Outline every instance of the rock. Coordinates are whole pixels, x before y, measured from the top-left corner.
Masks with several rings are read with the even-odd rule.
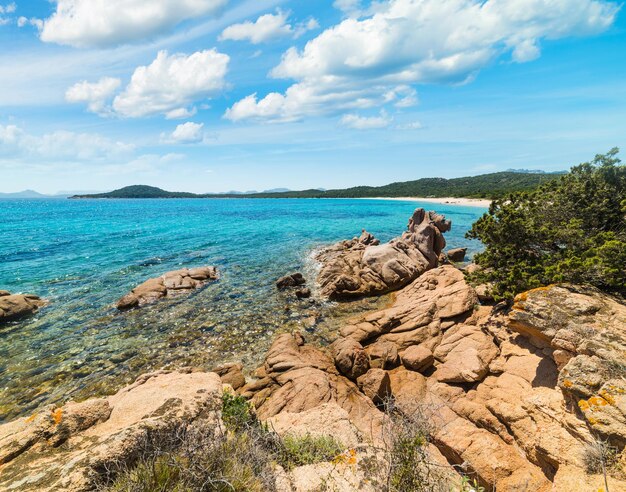
[[[403,367],[399,367],[389,372],[391,391],[397,406],[403,411],[408,414],[412,414],[417,411],[425,400],[427,379],[422,375],[416,372],[407,370]]]
[[[365,350],[369,356],[370,361],[370,365],[372,368],[391,369],[398,366],[400,362],[398,351],[396,346],[394,343],[386,341],[378,341],[373,344],[368,346]]]
[[[442,216],[432,212],[428,212],[417,208],[409,222],[408,231],[388,243],[382,245],[369,234],[364,232],[361,237],[339,243],[320,252],[316,257],[322,265],[318,278],[322,295],[337,300],[380,294],[399,289],[411,282],[424,272],[437,266],[439,256],[445,244],[443,233],[450,230],[451,223]]]
[[[368,355],[365,351],[360,343],[350,338],[340,338],[330,346],[332,352],[336,367],[343,375],[354,381],[368,371],[370,365]]]
[[[223,384],[229,384],[235,391],[246,385],[246,380],[242,371],[244,367],[239,363],[230,363],[218,366],[210,371],[219,375]]]
[[[498,348],[494,343],[492,337],[485,333],[478,327],[470,325],[458,324],[444,334],[440,344],[434,352],[434,357],[443,363],[437,367],[435,376],[438,381],[452,383],[463,383],[480,381],[487,375],[490,363],[498,354]]]
[[[283,412],[269,418],[265,421],[271,429],[281,436],[289,435],[296,436],[305,436],[309,435],[314,437],[331,436],[338,440],[344,447],[357,447],[362,441],[360,433],[350,420],[349,414],[335,402],[329,402],[299,413]]]
[[[370,233],[369,234],[366,230],[362,230],[362,233],[358,240],[360,244],[369,245],[379,245],[380,241],[374,237],[375,236]]]
[[[432,366],[434,362],[434,356],[431,350],[424,346],[419,345],[415,345],[408,348],[400,354],[403,365],[407,368],[415,371],[422,372]]]
[[[370,399],[360,392],[355,384],[339,374],[332,359],[321,351],[313,347],[304,344],[304,340],[300,334],[284,334],[277,337],[268,352],[263,366],[257,373],[262,378],[248,384],[239,391],[256,405],[258,417],[264,421],[283,412],[302,413],[328,403],[335,403],[347,412],[352,422],[360,431],[364,439],[373,442],[380,442],[384,418]]]
[[[91,400],[81,403],[71,403],[59,408],[47,407],[30,417],[17,420],[0,426],[0,448],[3,454],[0,460],[0,490],[51,492],[59,490],[75,492],[93,490],[98,472],[132,459],[149,432],[175,432],[180,426],[202,421],[202,425],[217,425],[218,409],[221,402],[222,383],[217,375],[212,373],[167,373],[162,371],[139,377],[136,382],[105,399]]]
[[[0,325],[1,325],[7,322],[17,320],[31,315],[35,313],[47,303],[37,296],[30,294],[11,294],[7,291],[0,291],[3,295],[0,295]]]
[[[447,258],[452,262],[457,263],[459,262],[463,262],[465,258],[467,250],[467,248],[456,248],[447,251]]]
[[[559,468],[554,478],[553,490],[558,492],[581,491],[606,491],[605,477],[601,474],[589,475],[581,468],[572,466],[562,465]],[[626,490],[626,480],[621,480],[608,476],[606,479],[609,491],[621,491]]]
[[[529,339],[532,344],[547,351],[559,368],[558,385],[571,402],[580,408],[589,426],[602,436],[620,447],[626,445],[626,403],[620,391],[626,391],[623,381],[626,377],[626,365],[623,360],[626,349],[626,304],[593,288],[568,285],[554,285],[532,290],[517,296],[509,317],[510,327]]]
[[[160,277],[149,279],[135,288],[128,294],[121,298],[117,303],[117,309],[121,310],[125,310],[150,304],[162,298],[177,295],[200,288],[210,282],[218,279],[218,273],[216,267],[199,267],[201,268],[185,269],[168,272]]]
[[[479,300],[483,303],[490,303],[494,301],[494,297],[491,293],[493,286],[488,283],[476,285],[475,290]]]
[[[297,272],[286,276],[282,277],[276,281],[276,285],[277,289],[282,290],[290,287],[294,287],[306,284],[306,281],[302,274]]]
[[[482,267],[475,263],[471,263],[467,265],[462,269],[465,273],[469,274],[472,274],[482,270]]]
[[[297,298],[302,299],[310,298],[312,294],[310,289],[308,288],[304,288],[302,289],[296,290],[295,294]]]
[[[427,272],[396,295],[396,299],[392,307],[350,321],[340,332],[342,336],[353,338],[363,344],[377,337],[395,343],[400,350],[432,340],[435,346],[442,333],[441,322],[458,317],[470,312],[478,301],[474,290],[467,284],[461,271],[452,266],[443,266]]]
[[[357,379],[357,383],[360,390],[376,404],[382,404],[386,402],[392,394],[390,378],[387,372],[382,369],[373,368]]]

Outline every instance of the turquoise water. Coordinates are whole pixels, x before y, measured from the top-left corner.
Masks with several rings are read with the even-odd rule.
[[[0,289],[38,294],[51,302],[34,317],[0,328],[0,422],[27,413],[46,403],[109,393],[139,374],[156,368],[190,366],[208,368],[219,362],[241,360],[252,368],[261,358],[273,335],[281,330],[306,329],[312,338],[326,343],[346,317],[380,305],[385,299],[373,299],[342,305],[313,301],[298,301],[276,291],[274,281],[283,275],[300,269],[312,282],[316,269],[310,253],[322,245],[359,235],[363,227],[385,241],[401,233],[417,205],[443,213],[453,222],[452,231],[446,235],[449,247],[468,246],[472,252],[480,246],[463,238],[466,231],[484,210],[479,208],[394,201],[366,200],[329,200],[222,199],[216,200],[0,200]],[[170,299],[149,307],[121,314],[114,309],[115,301],[144,280],[170,270],[201,265],[217,265],[222,279],[184,298]]]

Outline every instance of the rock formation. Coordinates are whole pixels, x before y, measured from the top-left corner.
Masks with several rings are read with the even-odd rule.
[[[202,287],[211,281],[218,279],[218,273],[216,268],[211,266],[188,269],[184,269],[168,272],[159,277],[150,279],[135,288],[128,294],[121,298],[117,303],[118,310],[125,310],[146,305],[165,297],[180,295]]]
[[[204,425],[217,425],[213,413],[206,410],[219,408],[222,386],[218,375],[211,373],[158,372],[141,376],[134,384],[105,399],[94,399],[79,403],[69,403],[59,408],[50,405],[30,416],[0,426],[0,490],[36,491],[40,492],[93,490],[98,473],[110,466],[132,459],[142,441],[151,432],[174,432],[178,427],[200,422]]]
[[[427,212],[423,209],[416,209],[409,222],[408,231],[386,244],[382,244],[365,230],[360,237],[341,242],[320,252],[316,257],[322,265],[318,278],[322,295],[337,300],[387,293],[403,287],[415,279],[424,272],[437,266],[439,257],[445,245],[444,233],[450,230],[451,223],[442,216],[433,212]]]
[[[7,291],[0,291],[0,325],[1,325],[7,322],[23,318],[31,315],[38,311],[40,307],[44,306],[46,302],[36,295],[28,294],[12,294]]]
[[[607,481],[611,491],[625,490],[626,400],[624,357],[626,353],[626,305],[593,289],[564,285],[532,290],[517,297],[511,310],[479,305],[477,295],[460,270],[448,265],[429,270],[396,294],[393,306],[352,319],[328,348],[308,346],[300,333],[278,335],[252,380],[246,381],[240,364],[226,364],[214,369],[215,373],[156,373],[145,376],[112,397],[42,409],[37,414],[0,426],[0,490],[90,490],[95,475],[112,462],[129,458],[144,435],[152,429],[167,431],[184,422],[220,427],[221,423],[209,410],[219,403],[222,383],[227,383],[254,404],[258,417],[279,435],[333,436],[346,447],[346,451],[331,462],[275,470],[276,487],[279,492],[307,492],[325,485],[339,491],[380,491],[380,472],[388,469],[390,435],[399,430],[393,415],[399,413],[428,428],[429,442],[423,445],[424,466],[432,466],[444,490],[457,490],[462,474],[476,479],[489,492],[600,490],[605,487],[604,476],[588,468],[596,444],[607,441],[617,455],[607,463]]]
[[[341,330],[341,336],[329,347],[329,356],[319,349],[307,346],[299,335],[282,335],[276,340],[255,380],[240,390],[255,403],[262,418],[279,419],[285,412],[291,425],[311,421],[329,405],[342,408],[365,442],[384,443],[385,414],[377,408],[390,398],[402,411],[421,415],[431,424],[432,453],[445,456],[444,464],[455,464],[491,491],[559,491],[584,490],[588,483],[603,486],[603,477],[586,473],[586,458],[595,441],[608,439],[619,452],[624,449],[625,412],[623,358],[626,351],[626,306],[598,292],[570,286],[550,287],[520,295],[510,313],[478,305],[477,295],[465,281],[462,272],[449,265],[430,270],[399,292],[392,307],[354,319]],[[607,478],[612,491],[626,487],[624,472],[614,467]]]

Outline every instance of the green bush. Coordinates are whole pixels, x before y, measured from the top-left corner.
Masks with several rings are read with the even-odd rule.
[[[331,436],[313,436],[309,435],[301,436],[294,436],[288,435],[283,438],[282,443],[283,447],[281,459],[277,461],[286,469],[322,462],[330,461],[337,457],[344,450],[343,445]]]
[[[555,283],[566,282],[592,285],[608,292],[626,294],[626,166],[620,165],[617,148],[604,155],[597,155],[593,161],[573,167],[570,172],[559,179],[544,184],[534,191],[514,193],[493,202],[488,212],[474,224],[466,237],[480,240],[485,246],[485,251],[477,255],[474,260],[485,269],[472,276],[475,282],[491,282],[495,299],[510,299],[517,294],[526,290]]]

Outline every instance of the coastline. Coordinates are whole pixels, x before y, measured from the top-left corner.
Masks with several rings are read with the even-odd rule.
[[[404,201],[424,202],[444,204],[459,205],[487,208],[492,204],[492,200],[488,199],[469,198],[447,197],[441,197],[439,198],[431,197],[372,197],[370,198],[356,198],[356,199],[379,200]]]

